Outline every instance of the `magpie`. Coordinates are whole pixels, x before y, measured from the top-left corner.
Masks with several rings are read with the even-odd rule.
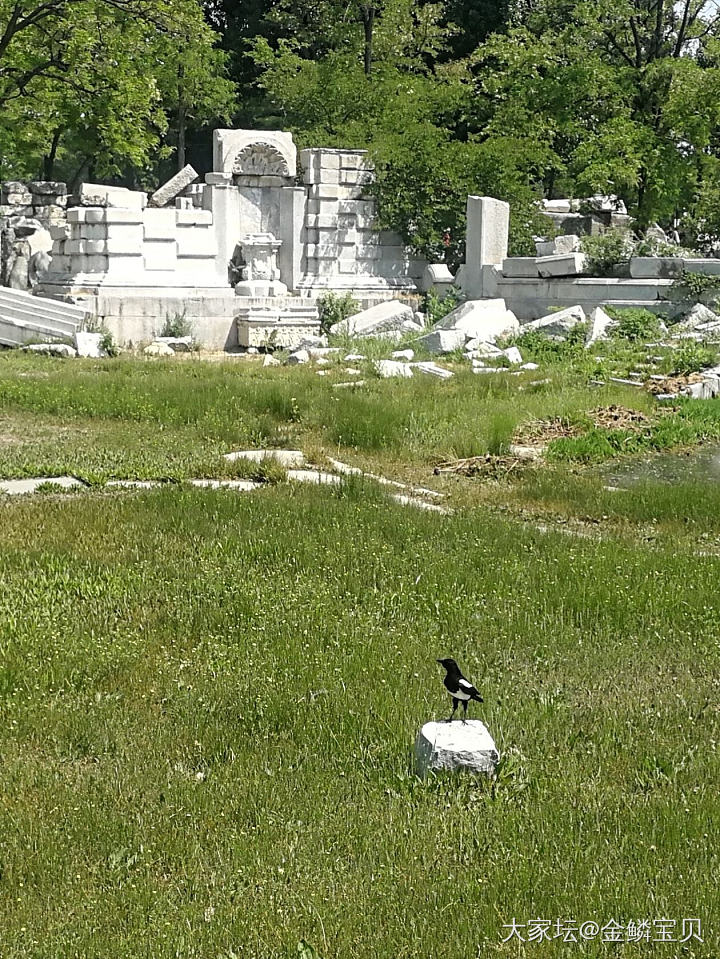
[[[484,701],[479,692],[462,674],[455,660],[450,658],[436,660],[447,670],[443,681],[445,687],[452,697],[453,708],[448,721],[452,720],[459,703],[462,702],[464,711],[463,722],[465,722],[467,714],[467,703],[471,700],[482,703]]]

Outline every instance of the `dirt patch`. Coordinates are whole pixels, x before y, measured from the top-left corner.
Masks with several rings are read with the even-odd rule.
[[[638,431],[648,428],[651,424],[650,418],[645,413],[616,405],[598,408],[587,412],[595,427],[606,429],[617,429],[631,431]]]
[[[569,423],[562,418],[554,418],[549,420],[533,420],[519,427],[513,438],[513,443],[531,446],[544,446],[556,439],[578,436],[582,431],[581,427]]]
[[[462,459],[442,462],[434,467],[434,475],[451,474],[476,477],[501,478],[516,470],[532,464],[534,460],[527,457],[509,455],[499,456],[488,453],[483,455]]]
[[[701,382],[703,378],[702,374],[696,372],[688,375],[671,376],[667,377],[662,380],[651,380],[646,383],[646,389],[653,394],[675,394],[679,393],[689,384]]]

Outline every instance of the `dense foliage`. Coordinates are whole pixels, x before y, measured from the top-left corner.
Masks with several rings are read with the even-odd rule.
[[[620,194],[642,227],[656,220],[666,225],[681,220],[689,240],[711,248],[720,232],[719,147],[720,118],[719,19],[713,0],[540,0],[494,4],[455,0],[248,0],[240,5],[232,0],[0,0],[0,175],[118,176],[136,184],[156,174],[169,157],[181,164],[214,124],[290,128],[300,144],[369,148],[375,160],[382,221],[429,257],[460,260],[466,194],[489,193],[512,203],[511,247],[523,253],[535,228],[534,201],[541,196],[585,196],[596,192]]]

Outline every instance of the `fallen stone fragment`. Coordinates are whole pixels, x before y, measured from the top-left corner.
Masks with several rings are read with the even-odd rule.
[[[440,355],[446,354],[454,351],[464,346],[466,338],[466,334],[461,330],[434,330],[419,338],[417,342],[423,346],[427,351],[433,354]]]
[[[505,367],[487,367],[480,365],[473,365],[472,372],[476,374],[508,373],[510,371]]]
[[[188,164],[167,182],[152,194],[149,201],[149,205],[153,207],[163,207],[183,191],[188,186],[198,178],[198,174],[191,165]]]
[[[451,371],[443,368],[432,362],[427,361],[423,362],[410,363],[411,369],[424,373],[435,376],[442,379],[447,379],[453,377],[454,373]]]
[[[307,364],[310,360],[310,356],[307,350],[301,349],[290,354],[285,361],[287,365],[300,365]]]
[[[391,358],[395,360],[410,362],[414,359],[415,352],[411,349],[402,350],[391,352]]]
[[[233,462],[242,459],[257,463],[263,462],[267,460],[272,460],[285,467],[302,467],[305,463],[305,457],[302,451],[298,450],[270,449],[260,449],[256,450],[235,451],[224,455],[223,457],[226,461]]]
[[[478,720],[470,720],[463,722],[458,720],[451,722],[428,722],[421,728],[416,739],[414,748],[416,771],[421,776],[425,776],[429,773],[443,771],[463,771],[478,775],[494,775],[499,761],[499,753],[492,737],[484,723]]]
[[[391,486],[398,489],[409,490],[411,493],[422,496],[429,496],[433,498],[444,498],[444,494],[437,491],[421,487],[413,487],[377,474],[366,472],[357,467],[353,467],[331,457],[327,457],[330,463],[337,472],[349,475],[361,475],[374,481],[382,485]]]
[[[508,310],[502,298],[471,300],[461,304],[434,326],[433,330],[462,331],[468,341],[475,338],[482,341],[493,342],[499,337],[512,335],[519,332],[520,324],[512,311]]]
[[[522,356],[519,349],[513,346],[502,351],[502,355],[506,357],[511,364],[515,365],[523,363]]]
[[[453,512],[451,509],[436,504],[430,503],[416,497],[408,496],[404,494],[392,494],[391,499],[405,506],[410,506],[424,510],[440,513],[445,515],[449,515]]]
[[[596,307],[591,313],[589,317],[589,323],[585,347],[589,348],[597,342],[608,339],[613,329],[617,327],[618,323],[614,320],[600,307]]]
[[[344,362],[359,362],[364,361],[367,357],[363,354],[355,353],[348,353],[344,358]]]
[[[168,345],[175,353],[182,352],[188,352],[192,351],[193,345],[193,337],[188,335],[183,337],[161,336],[156,337],[153,342]]]
[[[520,369],[524,370],[533,371],[539,369],[539,364],[532,362],[526,362],[521,365]]]
[[[59,487],[67,489],[79,487],[84,487],[83,483],[74,477],[63,475],[64,476],[46,477],[39,477],[27,479],[13,480],[4,480],[0,481],[0,493],[4,493],[8,495],[19,495],[35,493],[38,489],[46,484],[52,484]]]
[[[358,387],[366,385],[366,380],[355,380],[357,381],[346,382],[342,382],[333,384],[333,389],[342,388],[354,387]]]
[[[333,325],[331,332],[335,334],[348,334],[354,336],[366,336],[373,333],[377,333],[400,329],[404,321],[413,321],[413,309],[398,300],[391,300],[379,304],[355,314]]]
[[[30,344],[23,347],[25,351],[44,355],[68,358],[73,358],[77,356],[77,351],[72,347],[66,344],[58,343],[41,343],[37,344]]]
[[[93,358],[100,358],[106,355],[101,346],[103,335],[98,333],[79,331],[74,334],[75,349],[80,357]]]
[[[570,330],[577,325],[586,322],[586,316],[582,306],[576,305],[544,316],[528,323],[523,326],[523,331],[538,331],[551,336],[565,337]]]
[[[413,372],[410,364],[391,360],[380,360],[375,362],[374,367],[381,378],[391,378],[395,377],[408,378],[413,376]]]
[[[342,482],[342,478],[338,475],[316,470],[289,469],[287,475],[288,481],[295,482],[302,482],[317,485],[337,485]]]
[[[263,361],[263,367],[282,366],[281,362],[271,354],[265,354]]]
[[[585,254],[575,252],[571,253],[538,257],[536,263],[539,275],[544,278],[559,276],[576,276],[582,274],[586,264],[587,258]]]
[[[188,481],[193,487],[215,489],[228,489],[236,491],[252,491],[260,488],[266,484],[240,479],[227,480],[205,479],[193,479]]]
[[[175,352],[171,347],[164,343],[158,342],[153,342],[144,348],[143,353],[149,356],[174,356]]]

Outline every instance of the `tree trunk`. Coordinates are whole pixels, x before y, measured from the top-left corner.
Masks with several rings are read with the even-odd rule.
[[[186,164],[186,139],[187,117],[187,111],[185,105],[181,104],[178,110],[178,134],[177,155],[178,171],[182,170]]]
[[[361,4],[361,11],[364,29],[364,72],[366,76],[370,76],[372,71],[373,36],[375,13],[375,9],[372,5],[366,4]]]
[[[60,128],[54,131],[49,153],[43,159],[42,178],[45,180],[53,180],[54,176],[54,169],[57,153],[62,132]]]

